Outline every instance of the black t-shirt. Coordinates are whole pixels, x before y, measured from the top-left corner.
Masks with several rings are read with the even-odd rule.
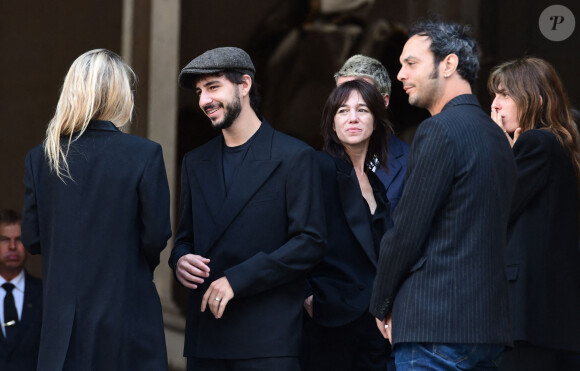
[[[251,145],[255,136],[255,133],[250,139],[243,144],[238,146],[232,147],[228,147],[224,142],[223,149],[223,154],[222,158],[223,166],[223,172],[224,182],[226,193],[228,193],[231,185]]]

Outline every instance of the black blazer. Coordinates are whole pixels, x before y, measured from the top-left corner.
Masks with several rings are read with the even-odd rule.
[[[578,213],[579,209],[578,184],[569,154],[552,133],[546,130],[531,130],[521,134],[513,148],[518,170],[518,184],[513,203],[506,262],[510,289],[510,294],[515,340],[524,340],[539,346],[576,351],[580,351],[580,253],[578,249],[579,226]]]
[[[185,356],[190,357],[226,359],[289,356],[299,356],[306,271],[312,268],[323,256],[326,234],[319,173],[314,150],[302,142],[276,131],[264,119],[226,195],[224,187],[222,157],[223,136],[219,136],[187,154],[183,160],[180,208],[180,218],[173,250],[169,262],[173,269],[181,256],[192,252],[210,259],[210,278],[195,290],[190,289],[185,337]],[[222,318],[216,320],[209,310],[200,313],[201,300],[210,283],[225,274],[236,296],[229,302]]]
[[[313,320],[321,325],[331,327],[344,325],[358,318],[368,310],[376,268],[378,253],[378,244],[374,241],[365,200],[360,189],[356,174],[352,165],[323,152],[318,152],[317,157],[319,161],[322,175],[323,195],[327,223],[328,237],[327,248],[324,258],[310,274],[309,281],[313,295]],[[389,209],[384,186],[374,173],[369,171],[368,175],[377,203],[381,205],[383,216],[379,230],[386,231],[388,221]],[[377,206],[377,213],[381,211]]]
[[[380,320],[392,311],[392,342],[483,343],[509,344],[511,340],[508,311],[508,292],[504,264],[504,257],[510,204],[516,181],[515,163],[509,144],[502,131],[481,108],[474,95],[460,95],[448,102],[440,113],[426,120],[419,126],[411,147],[403,195],[394,213],[394,225],[382,240],[378,271],[370,310]]]
[[[5,371],[35,371],[37,367],[37,362],[41,328],[42,314],[42,280],[26,273],[25,274],[25,286],[24,299],[21,320],[16,326],[16,340],[8,345],[4,336],[0,336],[0,370]]]
[[[111,122],[92,121],[85,133],[72,143],[69,153],[69,164],[72,178],[66,185],[50,171],[41,145],[30,151],[26,158],[25,184],[26,188],[22,226],[22,240],[26,249],[33,254],[42,254],[43,283],[43,321],[38,366],[39,371],[49,371],[66,369],[85,370],[163,370],[168,368],[161,305],[153,280],[153,270],[159,262],[159,256],[171,234],[169,207],[169,189],[160,145],[149,140],[120,132]]]

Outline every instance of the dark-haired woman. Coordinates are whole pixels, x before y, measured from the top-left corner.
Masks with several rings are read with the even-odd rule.
[[[310,318],[306,330],[304,367],[309,370],[386,370],[389,344],[377,330],[374,318],[368,311],[376,267],[380,239],[387,228],[389,213],[389,207],[384,186],[373,172],[374,166],[385,165],[387,154],[387,136],[391,129],[386,114],[382,97],[375,87],[362,80],[353,80],[340,85],[331,93],[324,108],[321,127],[325,150],[318,154],[322,175],[328,234],[327,252],[324,259],[312,272],[309,280],[312,293],[305,301],[305,306]]]
[[[494,96],[491,116],[504,131],[513,148],[518,170],[518,182],[512,205],[506,259],[506,270],[510,286],[510,295],[515,345],[513,350],[504,354],[501,369],[513,371],[556,370],[579,370],[580,366],[574,354],[580,352],[580,253],[578,249],[580,203],[580,141],[578,131],[571,117],[568,101],[557,73],[549,63],[539,58],[526,57],[496,66],[490,76],[487,87]]]

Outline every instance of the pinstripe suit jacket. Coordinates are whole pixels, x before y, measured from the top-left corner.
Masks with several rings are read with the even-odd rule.
[[[392,311],[392,344],[401,342],[470,343],[490,343],[511,344],[511,338],[508,311],[508,291],[504,265],[504,258],[509,209],[516,182],[516,167],[508,142],[499,128],[481,108],[474,95],[460,95],[448,102],[440,113],[426,120],[419,126],[411,148],[403,194],[394,215],[394,226],[382,239],[377,275],[370,309],[372,314],[381,319]]]

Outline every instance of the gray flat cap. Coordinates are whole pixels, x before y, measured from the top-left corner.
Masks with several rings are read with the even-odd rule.
[[[193,88],[193,82],[197,74],[198,75],[212,74],[228,70],[235,71],[250,75],[254,80],[255,68],[250,57],[244,50],[234,47],[221,47],[206,51],[202,54],[194,59],[181,70],[178,80],[181,87],[188,88]]]

